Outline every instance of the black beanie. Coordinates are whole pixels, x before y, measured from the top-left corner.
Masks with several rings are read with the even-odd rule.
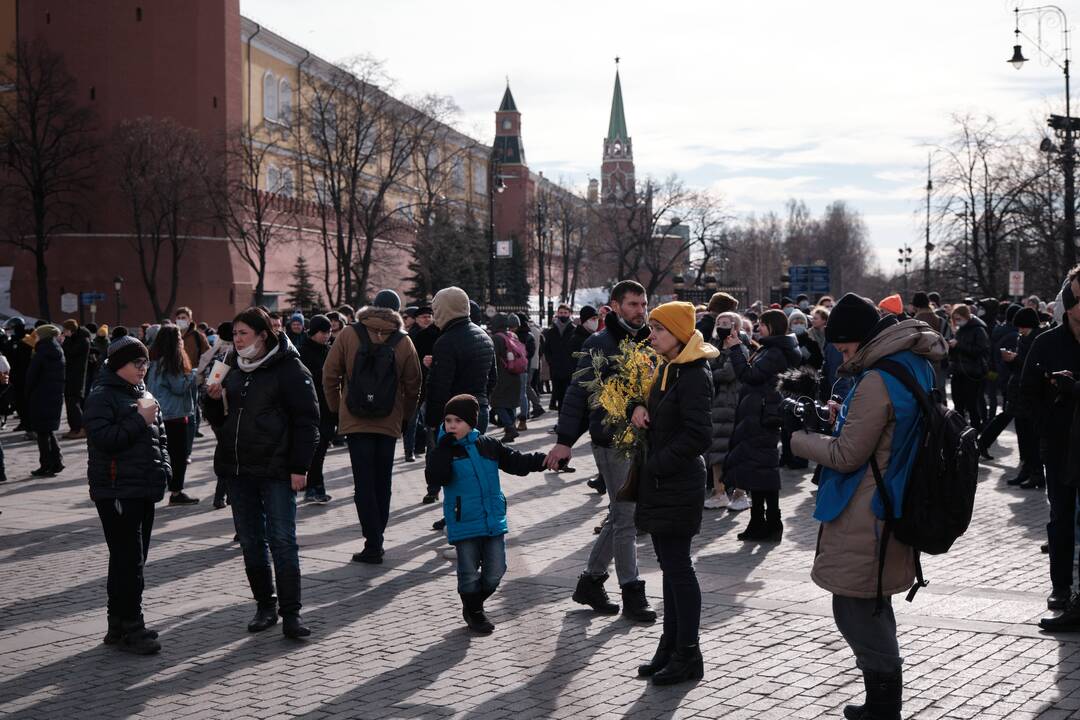
[[[843,296],[834,306],[830,312],[826,327],[826,338],[829,342],[836,343],[856,342],[861,343],[870,335],[881,318],[877,309],[871,301],[849,292]]]
[[[332,328],[330,321],[326,315],[318,314],[309,318],[309,325],[307,330],[308,336],[313,336],[319,332],[331,332]]]
[[[1039,315],[1034,309],[1027,307],[1018,310],[1012,318],[1012,324],[1018,328],[1036,328],[1039,324]]]
[[[1013,303],[1008,306],[1005,314],[1006,322],[1012,322],[1015,316],[1022,308],[1019,304]]]
[[[115,339],[107,348],[107,367],[115,372],[115,371],[129,363],[141,358],[147,360],[149,359],[149,354],[145,345],[133,336],[125,335]]]
[[[229,342],[233,342],[233,326],[231,321],[226,321],[219,324],[217,331],[218,336],[222,341]]]
[[[583,324],[590,319],[598,316],[597,310],[592,305],[583,305],[579,311],[579,321]]]
[[[912,305],[918,309],[928,309],[930,306],[930,300],[928,294],[925,292],[919,291],[914,294],[912,298]]]
[[[473,395],[465,394],[461,394],[453,397],[446,403],[444,410],[444,416],[452,414],[460,418],[467,423],[470,427],[475,428],[478,422],[479,406],[477,399]]]

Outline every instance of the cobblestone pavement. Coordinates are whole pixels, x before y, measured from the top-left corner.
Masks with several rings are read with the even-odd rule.
[[[159,506],[147,570],[146,616],[161,631],[162,653],[156,657],[133,657],[104,646],[106,547],[85,486],[85,448],[79,441],[62,442],[68,469],[55,479],[31,480],[37,448],[7,429],[1,433],[10,478],[0,491],[0,714],[12,718],[464,718],[834,718],[862,689],[850,652],[831,622],[829,597],[808,580],[816,535],[809,473],[787,473],[781,502],[787,530],[780,545],[745,545],[734,538],[748,518],[710,510],[694,547],[704,595],[702,642],[707,677],[700,683],[657,689],[634,677],[636,665],[650,656],[660,629],[592,614],[569,598],[607,504],[583,484],[595,471],[587,443],[575,448],[576,473],[506,477],[510,527],[507,577],[488,607],[498,629],[491,637],[471,637],[462,625],[452,564],[443,558],[444,537],[430,529],[440,506],[422,505],[422,465],[397,460],[385,565],[368,567],[348,560],[361,547],[346,451],[331,450],[326,481],[334,502],[324,506],[302,505],[298,512],[306,619],[314,634],[307,642],[285,640],[279,627],[254,636],[244,628],[253,610],[229,511],[212,509],[211,439],[198,440],[188,480],[189,492],[204,501],[190,509]],[[901,644],[906,660],[906,716],[921,718],[1080,718],[1080,635],[1053,637],[1037,631],[1048,588],[1046,557],[1039,553],[1047,512],[1041,492],[1008,488],[1002,480],[1017,456],[1010,431],[983,470],[973,527],[948,555],[924,561],[930,584],[911,604],[896,599]],[[550,412],[517,441],[520,449],[545,451],[552,441]],[[649,596],[659,606],[659,572],[647,537],[638,540]]]

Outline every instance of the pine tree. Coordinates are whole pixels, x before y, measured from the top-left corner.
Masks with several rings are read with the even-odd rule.
[[[409,264],[411,275],[408,279],[411,285],[409,295],[414,301],[421,302],[431,298],[438,290],[453,285],[460,287],[472,298],[481,301],[486,298],[487,280],[487,253],[486,238],[471,213],[465,216],[464,222],[458,225],[444,208],[434,213],[430,223],[419,229],[414,247],[413,257]]]
[[[302,312],[307,313],[321,305],[321,297],[314,287],[305,258],[301,255],[297,259],[293,277],[294,282],[290,287],[290,294],[286,297],[292,307]]]

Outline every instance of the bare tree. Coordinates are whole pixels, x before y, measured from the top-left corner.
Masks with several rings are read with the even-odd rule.
[[[0,175],[0,201],[9,220],[8,241],[34,256],[39,316],[50,318],[47,255],[54,234],[73,227],[80,204],[93,176],[97,145],[93,137],[95,118],[91,111],[76,102],[76,83],[65,67],[61,55],[52,51],[43,41],[19,42],[0,65],[0,86],[13,86],[14,94],[0,102],[0,141],[7,148],[8,166]]]
[[[283,154],[285,137],[282,131],[265,123],[253,130],[245,125],[232,130],[226,140],[224,161],[207,174],[209,185],[207,189],[215,220],[221,224],[238,255],[255,273],[256,281],[253,297],[253,305],[263,305],[268,256],[273,246],[285,239],[287,229],[295,225],[295,203],[279,194],[282,187],[260,187],[260,178],[267,176],[273,160]]]
[[[191,229],[210,215],[205,189],[207,165],[205,148],[197,131],[182,125],[170,118],[158,119],[146,117],[120,123],[115,131],[113,149],[117,162],[120,191],[130,206],[134,235],[131,243],[139,259],[141,276],[157,319],[169,316],[175,304],[180,278],[180,262],[187,248]]]
[[[731,251],[730,274],[746,285],[750,302],[769,299],[771,287],[779,281],[784,261],[783,241],[784,235],[782,222],[774,212],[761,216],[751,215],[732,229],[729,235]]]
[[[959,249],[959,270],[967,291],[976,290],[997,295],[1006,288],[1009,245],[1021,225],[1020,218],[1024,198],[1037,183],[1041,173],[1033,173],[1025,163],[1016,136],[1002,133],[992,116],[979,119],[967,115],[954,117],[955,129],[953,137],[938,150],[942,160],[935,164],[941,169],[937,184],[940,188],[937,220],[949,237],[953,252],[945,255],[956,257]]]
[[[601,261],[614,262],[617,278],[633,277],[643,284],[651,295],[676,269],[687,262],[692,243],[688,235],[676,230],[681,222],[679,214],[688,204],[692,194],[675,174],[660,183],[648,177],[640,190],[626,194],[625,198],[594,207]]]
[[[723,197],[717,192],[706,190],[692,194],[685,210],[685,217],[681,220],[689,227],[691,247],[696,253],[698,262],[696,271],[695,284],[701,285],[706,274],[715,261],[723,262],[729,251],[728,235],[725,231],[726,225],[734,218],[727,212]]]

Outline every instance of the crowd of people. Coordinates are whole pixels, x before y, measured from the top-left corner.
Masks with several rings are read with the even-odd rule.
[[[90,491],[109,547],[107,643],[141,655],[160,650],[158,636],[142,619],[143,576],[157,501],[184,507],[200,502],[184,490],[194,438],[214,435],[215,509],[230,507],[256,609],[248,630],[263,631],[281,620],[286,637],[304,638],[295,502],[329,503],[322,468],[330,446],[346,445],[353,473],[355,508],[364,543],[352,561],[382,564],[399,439],[406,465],[424,458],[426,485],[420,504],[442,501],[443,519],[435,524],[454,547],[463,620],[477,634],[495,630],[483,607],[506,571],[507,508],[499,473],[570,472],[574,445],[587,433],[598,473],[588,485],[609,498],[608,510],[571,598],[595,611],[647,624],[657,621],[638,568],[638,535],[648,534],[662,572],[663,627],[654,657],[637,671],[659,685],[703,677],[704,665],[698,642],[701,597],[690,551],[705,512],[750,513],[738,541],[771,544],[782,540],[781,468],[816,473],[816,519],[822,523],[811,578],[833,596],[834,617],[865,675],[866,702],[845,710],[847,718],[899,718],[902,694],[902,663],[890,598],[915,582],[918,555],[898,540],[882,546],[885,507],[903,497],[923,420],[911,389],[879,364],[896,363],[928,394],[951,405],[978,434],[978,450],[985,460],[1010,422],[1018,435],[1019,463],[1008,485],[1048,491],[1049,608],[1063,612],[1040,621],[1046,630],[1080,631],[1080,598],[1072,594],[1080,436],[1080,316],[1078,266],[1053,302],[966,298],[951,304],[932,291],[874,301],[855,295],[787,298],[767,308],[718,292],[704,306],[672,301],[650,309],[646,290],[634,280],[616,283],[603,307],[560,305],[545,330],[520,313],[485,315],[460,287],[443,288],[426,304],[404,307],[396,292],[384,289],[359,311],[347,306],[309,317],[253,307],[212,328],[183,306],[164,322],[133,328],[8,320],[0,353],[3,406],[39,447],[35,478],[54,476],[65,468],[57,435],[66,411],[69,439],[86,439]],[[658,360],[648,397],[625,412],[647,439],[645,457],[630,458],[616,446],[606,409],[591,401],[586,385],[618,371],[609,364],[596,379],[592,353],[614,356],[625,342],[650,345]],[[519,453],[511,447],[533,417],[558,412],[549,453]],[[810,398],[827,410],[829,432],[811,432],[782,408],[785,397]],[[621,604],[604,589],[613,563]]]

